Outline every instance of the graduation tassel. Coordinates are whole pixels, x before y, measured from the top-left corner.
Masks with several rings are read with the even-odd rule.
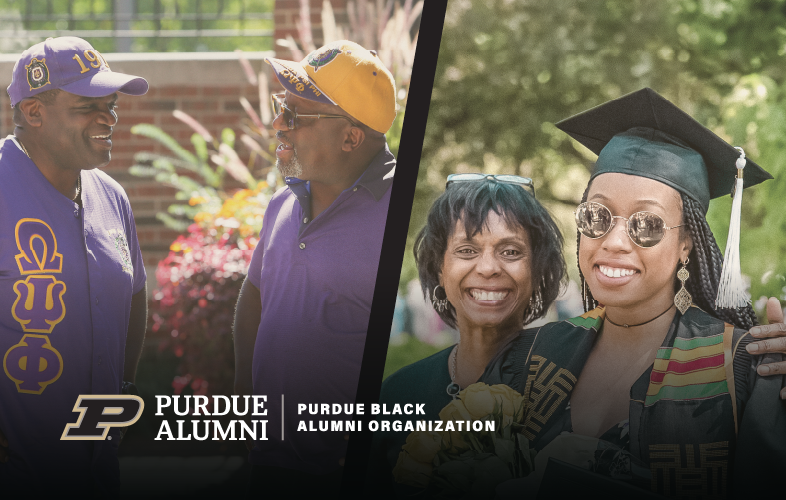
[[[735,182],[729,231],[725,251],[724,260],[716,302],[716,308],[738,308],[749,304],[749,299],[746,293],[740,269],[740,252],[741,208],[743,188],[743,170],[746,164],[745,154],[742,148],[736,147],[741,156],[736,160],[737,174]]]

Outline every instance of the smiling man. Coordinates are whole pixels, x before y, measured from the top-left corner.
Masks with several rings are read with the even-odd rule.
[[[279,488],[303,494],[308,487],[323,496],[338,488],[346,445],[343,432],[298,432],[298,423],[310,417],[298,414],[298,404],[347,404],[355,399],[395,166],[384,136],[396,116],[394,79],[375,53],[349,41],[334,42],[311,53],[301,62],[268,59],[286,93],[273,95],[274,124],[280,144],[277,150],[277,165],[288,185],[276,193],[266,210],[264,226],[238,301],[235,324],[236,392],[267,396],[269,440],[257,442],[250,455],[254,470],[250,487],[253,495],[269,494]],[[335,420],[352,420],[355,416],[335,415]],[[319,476],[316,481],[302,481],[309,475]]]
[[[3,357],[3,372],[0,376],[0,485],[26,495],[48,493],[45,489],[86,493],[114,491],[120,483],[116,453],[121,435],[113,430],[106,441],[60,440],[65,426],[79,417],[72,411],[79,395],[131,393],[144,335],[146,320],[146,278],[129,202],[121,186],[98,169],[110,161],[118,92],[139,96],[149,89],[145,79],[112,72],[101,54],[81,38],[63,37],[36,44],[24,52],[15,65],[8,90],[14,114],[15,132],[0,143],[0,328],[0,353]]]

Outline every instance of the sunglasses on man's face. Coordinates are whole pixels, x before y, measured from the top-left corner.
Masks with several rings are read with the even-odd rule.
[[[451,174],[447,177],[446,188],[450,186],[452,183],[484,180],[484,179],[497,181],[503,183],[519,185],[530,191],[534,197],[534,184],[532,179],[515,175],[495,175],[479,173],[461,173],[459,174]]]
[[[649,212],[643,211],[632,214],[629,218],[618,216],[613,216],[608,208],[598,202],[586,202],[579,205],[574,214],[578,229],[581,234],[592,239],[598,239],[609,233],[616,223],[616,219],[622,219],[627,221],[627,233],[633,243],[642,248],[651,248],[662,241],[667,231],[683,225],[668,227],[659,215]]]
[[[347,116],[342,115],[322,114],[299,114],[286,106],[284,93],[271,94],[271,103],[275,118],[283,114],[283,120],[289,130],[294,130],[298,125],[298,118],[311,118],[315,119],[326,118],[340,118],[345,119],[350,122],[353,126],[358,127],[357,123]]]

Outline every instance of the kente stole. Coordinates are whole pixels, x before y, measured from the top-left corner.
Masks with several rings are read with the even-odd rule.
[[[736,434],[736,407],[732,361],[734,328],[692,306],[684,315],[677,314],[662,345],[658,350],[653,364],[631,388],[629,420],[631,438],[630,453],[649,466],[651,491],[671,496],[684,497],[721,498],[726,496]],[[549,427],[555,422],[564,421],[571,393],[589,355],[604,318],[604,309],[598,308],[579,317],[544,326],[536,333],[530,352],[524,353],[527,365],[525,374],[509,385],[522,392],[527,402],[524,416],[525,434],[537,449],[541,449],[565,429]]]

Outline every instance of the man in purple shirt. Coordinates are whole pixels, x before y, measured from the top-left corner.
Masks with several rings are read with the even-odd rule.
[[[345,432],[298,432],[299,421],[331,420],[331,415],[298,414],[298,404],[350,404],[355,398],[396,162],[386,145],[385,134],[396,116],[395,87],[392,77],[375,53],[349,41],[334,42],[313,52],[300,62],[267,59],[287,93],[273,96],[277,137],[281,143],[277,150],[277,166],[288,184],[273,196],[266,211],[264,225],[237,306],[235,325],[236,393],[267,396],[267,440],[257,442],[250,455],[254,470],[250,486],[252,494],[269,494],[277,488],[300,493],[310,487],[322,495],[338,489],[346,447]],[[334,420],[353,420],[355,415],[336,415]],[[319,476],[315,481],[302,481],[310,475]]]
[[[97,168],[109,163],[118,94],[144,95],[149,86],[143,78],[111,72],[102,55],[85,41],[71,36],[42,41],[23,52],[16,64],[8,91],[14,111],[15,134],[0,142],[0,355],[4,359],[0,378],[0,497],[82,495],[114,491],[119,485],[119,465],[116,454],[121,435],[114,428],[105,441],[60,440],[66,425],[80,418],[73,410],[79,394],[117,394],[133,384],[146,326],[146,277],[129,202],[121,186]]]

